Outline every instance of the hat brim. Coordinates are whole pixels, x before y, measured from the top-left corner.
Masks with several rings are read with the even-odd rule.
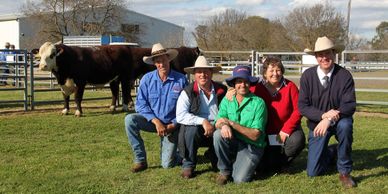
[[[184,68],[184,71],[189,74],[194,74],[196,68],[197,69],[202,69],[200,68],[204,69],[207,68],[205,69],[209,69],[213,72],[211,73],[218,73],[220,72],[222,68],[219,66],[213,66],[209,67],[188,67]]]
[[[178,54],[178,51],[174,49],[168,49],[166,52],[157,54],[155,55],[149,56],[145,56],[144,55],[143,60],[146,64],[153,65],[154,65],[153,58],[164,55],[168,55],[169,61],[173,60]]]
[[[337,53],[338,53],[342,50],[344,50],[344,46],[342,45],[336,45],[330,48],[318,50],[315,51],[308,48],[304,49],[304,52],[309,55],[314,55],[314,57],[316,53],[319,52],[329,50],[333,50]]]
[[[231,77],[230,77],[225,80],[228,86],[233,87],[234,87],[234,83],[235,79],[239,78],[244,79],[249,81],[251,85],[256,83],[258,80],[258,78],[257,77],[249,76],[233,76]]]

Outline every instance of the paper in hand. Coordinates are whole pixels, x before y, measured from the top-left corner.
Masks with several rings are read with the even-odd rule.
[[[268,135],[269,143],[271,146],[283,146],[284,144],[285,143],[280,143],[277,139],[277,135],[275,134],[273,135]]]

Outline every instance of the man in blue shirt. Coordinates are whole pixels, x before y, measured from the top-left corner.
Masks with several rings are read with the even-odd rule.
[[[130,114],[125,117],[125,127],[129,142],[134,153],[134,165],[131,170],[134,173],[142,171],[148,167],[147,162],[146,153],[143,140],[140,135],[140,130],[157,133],[161,140],[161,164],[163,168],[167,168],[175,166],[179,160],[176,153],[177,147],[178,126],[176,120],[176,103],[181,91],[188,83],[186,77],[182,74],[171,69],[170,62],[178,55],[178,51],[173,49],[166,49],[159,43],[153,45],[151,52],[151,56],[142,57],[144,62],[151,65],[155,65],[157,69],[144,75],[140,82],[135,107],[137,113]]]
[[[0,69],[3,73],[2,74],[6,75],[10,73],[9,68],[10,67],[6,64],[7,62],[7,58],[6,60],[7,54],[10,52],[6,51],[2,51],[1,53],[0,51],[0,61],[2,67]],[[0,84],[7,85],[7,78],[1,78]],[[7,42],[5,44],[5,49],[9,50],[11,45],[9,44],[11,43]]]

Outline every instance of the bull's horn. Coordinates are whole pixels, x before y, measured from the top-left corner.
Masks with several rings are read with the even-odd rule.
[[[62,44],[62,41],[59,41],[54,44],[55,45],[57,45]]]

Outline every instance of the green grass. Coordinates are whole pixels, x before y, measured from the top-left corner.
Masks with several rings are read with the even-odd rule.
[[[386,193],[388,186],[388,146],[386,142],[388,138],[388,123],[385,118],[373,117],[355,116],[354,139],[353,149],[354,169],[352,174],[359,183],[357,188],[346,190],[341,187],[338,180],[338,175],[335,170],[324,176],[313,178],[308,178],[305,171],[306,161],[306,149],[295,162],[290,174],[280,174],[275,176],[263,177],[250,183],[238,184],[228,184],[224,186],[218,186],[214,182],[217,173],[210,171],[210,164],[201,161],[197,168],[200,173],[193,179],[187,180],[180,178],[180,167],[165,170],[160,167],[159,150],[159,140],[156,134],[142,132],[146,145],[150,168],[141,173],[134,174],[129,171],[132,164],[132,152],[128,144],[123,121],[125,113],[111,114],[104,109],[84,109],[84,117],[78,118],[71,116],[59,116],[56,110],[4,114],[0,115],[0,193],[345,193]],[[201,147],[200,156],[205,151]]]

